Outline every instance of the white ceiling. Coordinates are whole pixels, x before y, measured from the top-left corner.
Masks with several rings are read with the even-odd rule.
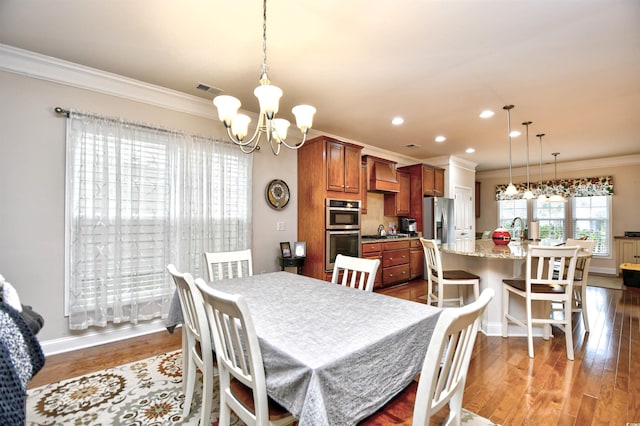
[[[376,0],[271,0],[268,5],[268,58],[271,82],[284,90],[279,116],[294,120],[289,110],[299,102],[317,106],[314,129],[421,159],[453,154],[477,163],[479,171],[508,167],[507,118],[502,106],[513,103],[511,127],[523,130],[522,121],[533,121],[529,133],[531,162],[539,162],[539,141],[534,135],[543,132],[543,162],[553,162],[552,152],[560,152],[558,162],[640,153],[640,0],[409,0],[392,2]],[[14,46],[210,99],[214,95],[194,89],[200,81],[241,99],[244,110],[257,111],[253,90],[258,83],[262,52],[262,2],[258,0],[199,1],[151,0],[123,1],[51,0],[0,0],[0,43]],[[513,140],[513,167],[526,164],[525,135]],[[477,117],[483,109],[493,109],[497,115],[486,121]],[[389,123],[394,115],[403,115],[406,124],[396,128]],[[433,139],[440,133],[448,139],[439,145]],[[476,149],[475,154],[464,154],[468,146]]]

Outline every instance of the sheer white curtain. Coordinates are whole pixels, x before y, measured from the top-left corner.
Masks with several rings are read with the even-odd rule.
[[[70,112],[67,122],[66,229],[66,255],[65,308],[69,318],[69,328],[75,330],[114,323],[139,321],[166,316],[173,291],[173,286],[165,266],[170,263],[196,276],[204,276],[203,252],[250,248],[251,234],[251,186],[252,156],[244,154],[232,145],[197,136],[89,114]]]

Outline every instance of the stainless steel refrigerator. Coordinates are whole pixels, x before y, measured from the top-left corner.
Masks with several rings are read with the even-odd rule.
[[[424,216],[423,231],[423,237],[427,239],[434,239],[439,243],[451,243],[455,242],[455,227],[454,200],[449,198],[439,197],[424,197],[423,202],[423,212]]]

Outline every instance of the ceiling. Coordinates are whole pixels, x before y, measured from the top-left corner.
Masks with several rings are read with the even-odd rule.
[[[317,107],[314,125],[316,130],[420,159],[453,154],[478,164],[477,171],[508,168],[507,114],[501,107],[512,103],[511,126],[524,134],[513,140],[513,166],[526,164],[526,141],[522,121],[529,121],[530,162],[537,164],[540,156],[538,133],[543,133],[543,163],[553,162],[552,152],[560,152],[558,162],[640,153],[640,2],[636,0],[412,0],[397,2],[374,0],[270,0],[267,26],[269,75],[273,83],[284,90],[279,116],[293,120],[290,108],[303,102]],[[240,98],[244,109],[255,112],[258,105],[252,90],[257,86],[262,58],[262,2],[258,0],[201,1],[147,0],[130,1],[42,0],[0,0],[0,43],[17,47],[210,99],[214,95],[194,88],[201,82]],[[494,118],[483,120],[477,115],[486,108],[496,111]],[[406,120],[402,126],[391,126],[391,119],[398,114]],[[433,142],[440,133],[448,138],[444,143]],[[464,153],[468,147],[476,148],[473,154]]]

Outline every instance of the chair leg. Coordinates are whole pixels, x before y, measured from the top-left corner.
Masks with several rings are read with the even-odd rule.
[[[226,403],[226,399],[225,390],[221,389],[220,396],[220,410],[218,424],[220,426],[230,426],[230,406]]]
[[[534,357],[533,337],[532,316],[532,304],[530,300],[529,300],[524,303],[526,303],[527,327],[528,351],[529,357],[533,359]]]
[[[565,336],[567,351],[567,358],[572,361],[574,360],[573,342],[572,329],[572,308],[570,300],[564,300],[564,307],[565,321],[564,328]]]
[[[449,404],[450,413],[445,424],[450,425],[461,425],[461,412],[463,399],[463,395],[464,387],[460,387],[451,397]]]
[[[509,309],[509,292],[503,284],[502,308],[502,337],[508,337],[508,323],[507,316]]]
[[[186,384],[185,397],[183,411],[183,417],[187,417],[190,413],[190,409],[192,404],[197,373],[197,367],[191,358],[189,352],[187,352],[187,367]],[[185,376],[183,376],[183,384],[185,381]]]
[[[581,287],[582,287],[581,292],[581,302],[582,318],[586,333],[590,332],[588,316],[587,311],[587,305],[586,301],[587,291],[587,286],[583,284]]]
[[[444,306],[444,286],[439,281],[438,286],[438,302],[437,306],[441,308],[442,307]]]
[[[473,287],[474,294],[475,300],[478,300],[479,298],[479,280],[478,280],[474,282]]]
[[[458,291],[458,303],[460,307],[464,306],[464,295],[463,286],[461,285],[457,285]]]
[[[203,394],[200,425],[204,425],[206,426],[211,425],[210,417],[212,406],[213,399],[212,396],[215,392],[213,385],[214,383],[213,379],[214,377],[213,370],[214,369],[210,368],[203,372],[203,383],[202,396]]]

